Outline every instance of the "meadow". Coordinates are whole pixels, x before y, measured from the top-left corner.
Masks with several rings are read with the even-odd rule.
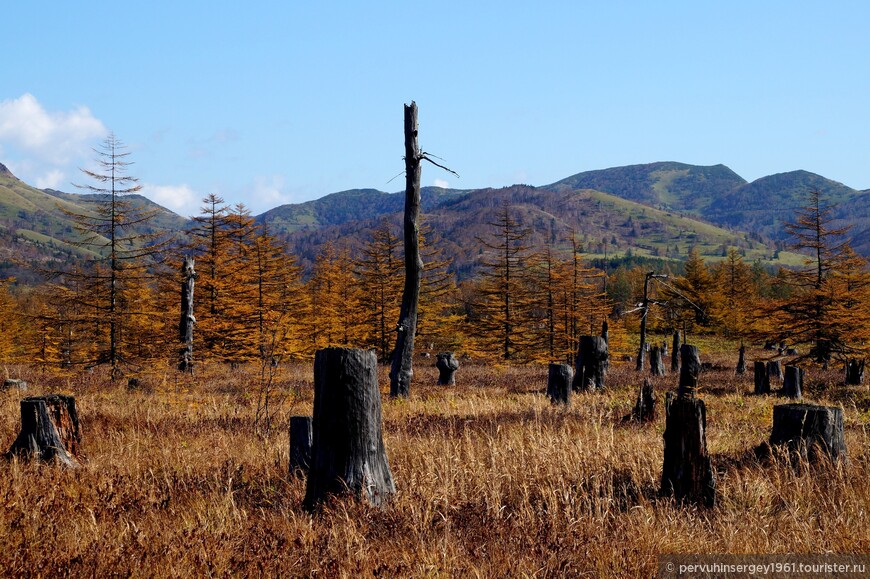
[[[677,385],[674,373],[656,381],[658,418],[646,426],[622,421],[631,410],[641,378],[630,363],[613,363],[605,392],[575,394],[570,409],[553,408],[544,395],[547,367],[495,367],[466,363],[457,374],[457,386],[437,386],[432,360],[417,360],[410,400],[389,400],[387,370],[381,369],[384,439],[398,494],[382,510],[344,498],[335,498],[312,515],[302,508],[306,479],[288,472],[288,416],[312,413],[312,363],[281,368],[274,379],[268,413],[263,408],[257,370],[209,366],[192,376],[155,372],[143,377],[141,388],[131,391],[99,372],[59,378],[25,367],[7,368],[7,373],[30,381],[30,392],[0,392],[0,441],[9,447],[20,429],[19,401],[22,396],[54,392],[75,394],[82,428],[82,467],[74,470],[13,460],[5,463],[0,483],[0,575],[216,577],[233,575],[339,577],[379,576],[470,577],[654,577],[659,553],[870,553],[870,395],[866,386],[843,388],[841,371],[810,370],[804,397],[811,402],[844,407],[848,463],[794,468],[780,456],[760,462],[752,450],[769,436],[776,396],[752,396],[752,375],[734,376],[732,357],[702,357],[720,367],[701,375],[701,395],[707,403],[707,441],[717,475],[717,504],[713,509],[679,504],[660,496],[664,393]]]

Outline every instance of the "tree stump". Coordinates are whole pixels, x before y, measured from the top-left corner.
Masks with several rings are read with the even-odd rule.
[[[850,359],[846,362],[845,369],[845,385],[859,385],[863,384],[864,378],[865,360]]]
[[[736,374],[744,374],[746,371],[745,350],[745,346],[741,343],[739,351],[739,355],[738,362],[736,368]]]
[[[796,366],[790,366],[785,366],[785,371],[782,388],[781,392],[783,396],[794,399],[800,399],[802,395],[803,381],[804,373],[803,369]]]
[[[20,391],[28,391],[28,383],[21,379],[5,379],[3,385],[3,390],[16,389]]]
[[[656,399],[653,385],[649,380],[645,378],[639,391],[636,403],[631,414],[627,418],[634,421],[641,422],[651,422],[655,420],[656,412]]]
[[[455,385],[455,373],[459,366],[459,362],[454,356],[453,352],[437,353],[435,366],[439,371],[438,385]]]
[[[63,395],[48,395],[37,397],[27,397],[20,401],[21,421],[21,430],[6,456],[17,456],[28,459],[33,458],[47,462],[55,461],[72,468],[80,466],[76,458],[81,440],[79,424],[74,397]]]
[[[311,511],[330,495],[347,493],[379,506],[385,503],[395,491],[382,436],[381,400],[378,385],[377,360],[374,350],[366,350],[331,347],[316,351],[314,367],[314,401],[312,457],[307,483],[304,506]]]
[[[581,336],[576,361],[576,368],[572,385],[574,391],[603,389],[605,385],[605,380],[609,362],[608,343],[600,336]]]
[[[779,360],[772,360],[767,362],[767,368],[768,376],[772,379],[782,381],[784,377],[781,364]]]
[[[679,359],[680,337],[679,331],[678,330],[674,332],[671,353],[671,371],[675,372],[679,370]]]
[[[795,403],[773,406],[773,425],[769,445],[774,446],[784,445],[789,452],[816,463],[823,455],[833,460],[846,459],[846,449],[842,408],[830,407]]]
[[[574,374],[572,367],[567,364],[563,364],[549,363],[548,370],[547,395],[552,404],[557,404],[570,405],[572,388],[572,381]]]
[[[767,367],[763,361],[756,361],[754,364],[754,394],[759,395],[770,394],[770,379]]]
[[[289,470],[291,474],[297,474],[307,472],[311,464],[312,446],[312,418],[308,416],[291,416],[289,426]]]
[[[662,349],[658,346],[652,346],[650,353],[650,367],[651,375],[656,376],[665,376],[665,366],[663,360]]]
[[[684,344],[680,348],[680,354],[681,362],[678,394],[682,396],[689,396],[694,397],[697,390],[698,380],[701,370],[701,364],[698,347]]]
[[[672,496],[679,502],[689,502],[711,507],[715,504],[715,477],[706,448],[706,411],[704,401],[687,394],[674,397],[672,393],[668,393],[666,400],[666,427],[664,435],[664,456],[661,486],[662,493],[666,496]],[[687,360],[683,359],[684,367]]]

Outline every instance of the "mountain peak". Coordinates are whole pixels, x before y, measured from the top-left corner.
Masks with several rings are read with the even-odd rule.
[[[0,175],[5,176],[14,177],[14,176],[4,164],[0,163]]]

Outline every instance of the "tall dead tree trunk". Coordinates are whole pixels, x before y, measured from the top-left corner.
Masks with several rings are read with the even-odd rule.
[[[641,309],[640,338],[640,342],[637,359],[636,370],[643,371],[645,361],[646,349],[647,326],[647,322],[649,310],[649,288],[650,280],[654,277],[654,272],[648,272],[645,277],[643,290],[644,294]]]
[[[382,436],[381,400],[378,387],[377,360],[375,350],[366,350],[331,347],[316,351],[314,367],[314,398],[312,458],[308,476],[304,506],[308,509],[313,509],[330,495],[347,493],[366,500],[376,506],[384,503],[395,491]]]
[[[754,394],[759,395],[770,394],[770,377],[766,366],[763,361],[756,361],[754,364]]]
[[[420,204],[421,163],[423,159],[418,143],[417,104],[413,102],[404,107],[405,163],[406,184],[403,228],[404,232],[404,254],[405,280],[399,319],[396,330],[397,334],[396,345],[393,354],[390,375],[390,396],[395,397],[405,397],[409,396],[413,370],[412,366],[421,280],[423,265],[419,249],[419,230],[418,223]]]
[[[608,322],[606,319],[602,322],[602,327],[601,336],[604,340],[604,342],[609,344],[609,327]]]
[[[676,373],[679,369],[679,359],[680,337],[679,330],[675,330],[673,336],[672,348],[671,353],[671,371]]]
[[[607,370],[609,366],[609,358],[608,345],[601,336],[581,336],[576,361],[576,367],[572,387],[576,391],[598,390],[604,388]]]
[[[68,467],[80,466],[76,458],[81,437],[74,396],[49,395],[37,397],[23,398],[20,403],[21,419],[21,431],[8,452],[8,456],[18,456],[24,458],[35,458],[46,462],[55,461]]]
[[[738,362],[736,368],[736,374],[743,374],[746,372],[745,347],[741,341],[741,345],[739,351],[739,357]]]
[[[572,380],[575,373],[569,364],[563,364],[549,363],[548,370],[547,395],[552,404],[557,404],[570,405],[572,388]]]
[[[186,255],[182,268],[181,301],[179,329],[179,339],[181,344],[178,367],[178,371],[193,373],[193,336],[195,320],[194,313],[194,288],[197,275],[194,268],[194,259]]]

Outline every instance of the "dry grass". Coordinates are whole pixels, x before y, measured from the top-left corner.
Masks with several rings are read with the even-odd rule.
[[[809,399],[845,406],[849,465],[795,470],[781,461],[760,464],[749,451],[769,435],[775,397],[751,397],[751,375],[737,380],[729,369],[703,375],[708,412],[708,445],[718,472],[717,506],[711,510],[682,507],[658,496],[664,419],[643,427],[621,423],[629,411],[639,377],[627,366],[613,368],[608,393],[577,395],[569,412],[551,408],[542,394],[547,369],[463,367],[456,387],[435,387],[435,369],[420,366],[411,400],[384,402],[385,441],[398,492],[390,506],[379,511],[345,499],[334,501],[313,517],[301,509],[305,480],[288,475],[286,427],[260,437],[255,426],[255,378],[219,367],[189,383],[176,383],[173,374],[150,376],[146,390],[134,392],[105,383],[98,374],[72,380],[48,379],[20,370],[39,392],[62,391],[76,394],[83,428],[83,468],[75,471],[12,461],[0,483],[0,575],[128,575],[181,577],[238,575],[350,577],[363,576],[652,576],[658,552],[774,553],[870,553],[870,455],[867,450],[870,396],[866,390],[826,386],[839,376],[812,373]],[[312,399],[310,366],[288,369],[279,382],[282,425],[290,414],[310,414]],[[19,428],[18,392],[0,394],[0,438],[10,445]],[[657,385],[659,400],[676,379],[670,375]]]

